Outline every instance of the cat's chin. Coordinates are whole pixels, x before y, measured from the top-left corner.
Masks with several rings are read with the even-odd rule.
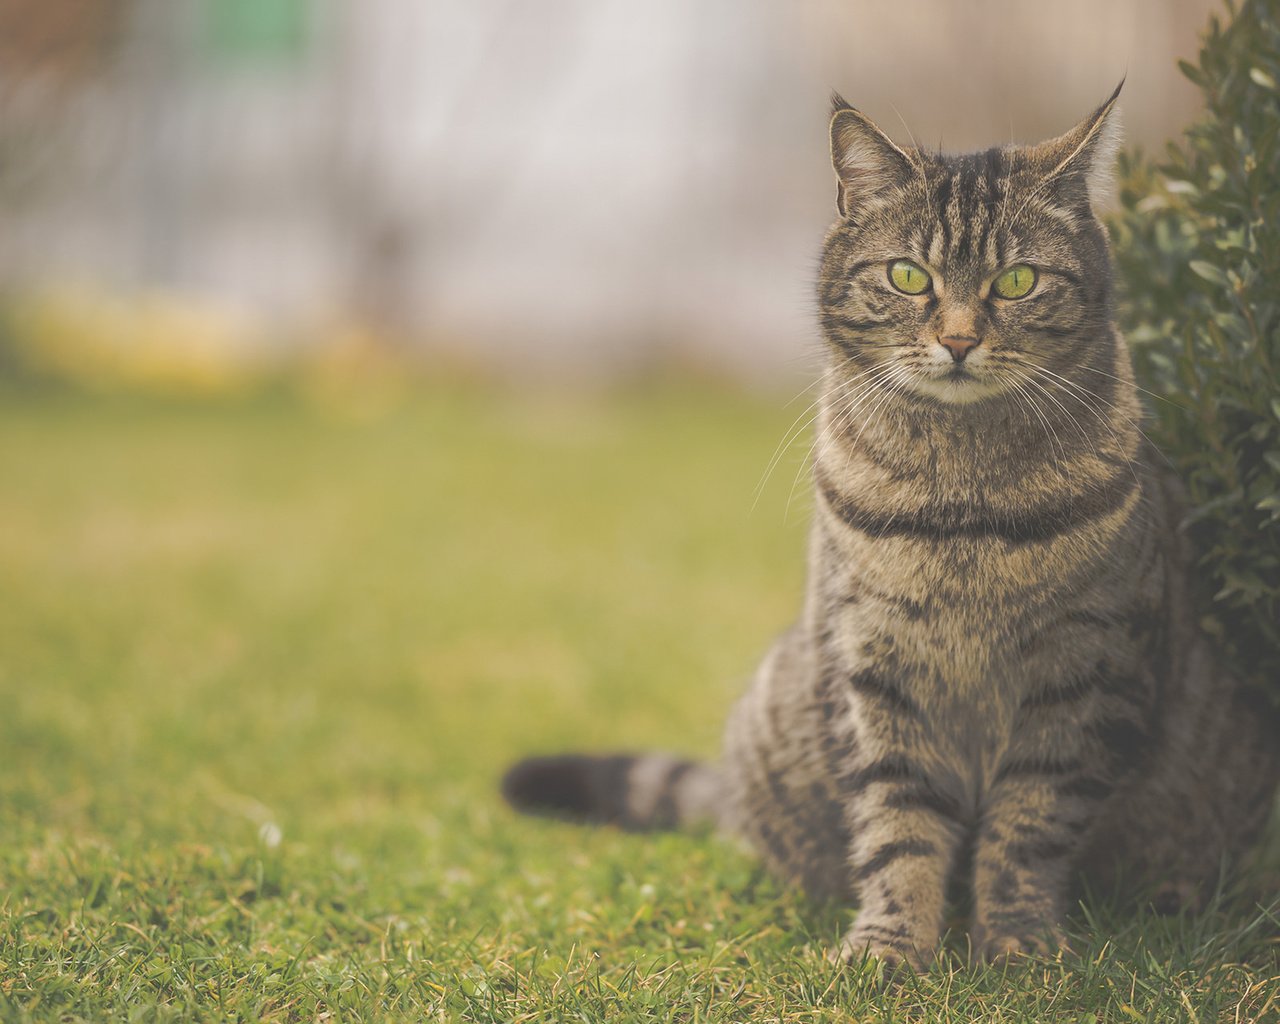
[[[972,404],[996,396],[1004,390],[998,382],[980,378],[970,373],[961,376],[954,376],[950,374],[934,378],[917,378],[913,384],[918,393],[942,403],[953,405],[963,405]]]

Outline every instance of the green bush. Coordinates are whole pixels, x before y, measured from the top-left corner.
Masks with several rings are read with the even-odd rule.
[[[1203,91],[1206,112],[1158,166],[1137,155],[1122,164],[1122,210],[1111,224],[1122,284],[1121,318],[1133,348],[1140,385],[1164,400],[1150,402],[1152,436],[1176,467],[1190,494],[1188,525],[1198,546],[1203,622],[1237,670],[1280,702],[1280,1],[1248,0],[1237,9],[1229,4],[1227,23],[1211,18],[1197,64],[1180,61],[1183,72]]]

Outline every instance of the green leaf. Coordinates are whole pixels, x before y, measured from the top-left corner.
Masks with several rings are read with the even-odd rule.
[[[1208,83],[1207,78],[1199,68],[1185,60],[1179,59],[1177,63],[1179,68],[1185,77],[1201,87],[1205,87]]]
[[[1256,84],[1273,91],[1277,89],[1277,84],[1275,79],[1268,73],[1256,67],[1250,69],[1249,76]]]
[[[1225,272],[1214,264],[1199,260],[1191,260],[1189,264],[1190,269],[1202,278],[1216,284],[1226,287],[1231,287],[1230,282]]]

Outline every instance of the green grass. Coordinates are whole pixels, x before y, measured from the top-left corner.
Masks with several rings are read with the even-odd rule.
[[[1190,920],[1080,915],[1072,932],[1075,955],[993,971],[952,965],[886,988],[867,971],[832,969],[820,956],[851,916],[784,891],[736,846],[710,836],[637,836],[516,818],[497,799],[495,782],[508,760],[532,751],[658,747],[713,754],[725,713],[761,651],[799,606],[807,498],[802,482],[786,513],[798,452],[783,463],[753,510],[753,488],[795,412],[706,388],[669,386],[605,399],[538,400],[438,387],[372,417],[347,419],[286,398],[203,406],[6,393],[0,397],[0,1017],[7,1020],[940,1021],[1264,1021],[1280,1015],[1276,919],[1239,905]]]

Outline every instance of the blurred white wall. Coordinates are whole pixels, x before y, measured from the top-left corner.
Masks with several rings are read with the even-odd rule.
[[[423,349],[445,348],[518,374],[609,376],[678,357],[758,379],[801,377],[816,348],[808,278],[834,201],[825,140],[827,91],[834,86],[901,140],[962,149],[1065,131],[1127,74],[1124,103],[1130,139],[1158,147],[1195,113],[1196,95],[1175,69],[1174,57],[1193,55],[1210,0],[1088,0],[1056,5],[990,0],[896,4],[826,0],[539,0],[119,0],[108,56],[93,73],[47,88],[37,59],[0,64],[0,156],[26,172],[0,177],[0,286],[11,291],[76,280],[123,291],[161,288],[248,313],[304,344],[308,324],[353,316]]]

